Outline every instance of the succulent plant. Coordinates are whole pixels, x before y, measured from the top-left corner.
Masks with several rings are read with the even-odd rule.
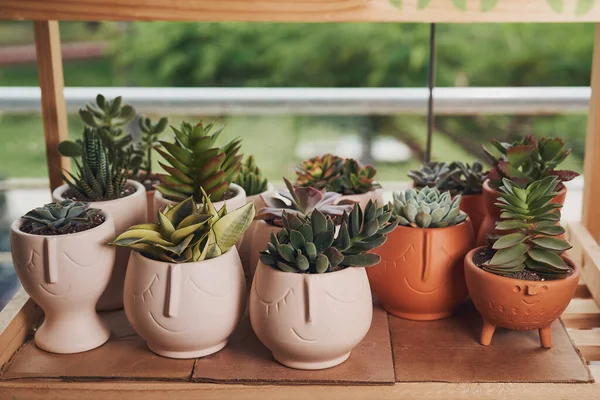
[[[453,200],[449,192],[441,192],[436,188],[425,187],[421,189],[409,189],[403,192],[393,192],[393,212],[398,221],[399,225],[408,226],[419,228],[441,228],[459,224],[464,221],[468,216],[459,209],[461,195],[456,195]]]
[[[231,182],[235,180],[241,168],[242,155],[238,153],[241,141],[237,139],[231,141],[222,148],[213,146],[223,129],[223,126],[212,133],[213,123],[204,126],[202,121],[194,126],[185,122],[181,124],[180,129],[172,128],[175,133],[175,142],[158,141],[164,148],[154,147],[170,165],[159,163],[169,174],[159,174],[160,184],[155,187],[167,199],[174,201],[181,201],[192,195],[197,202],[203,201],[202,189],[210,195],[212,201],[218,201],[223,200]]]
[[[529,184],[526,188],[522,188],[511,180],[504,178],[498,191],[499,196],[497,205],[501,208],[503,220],[496,225],[497,230],[510,232],[496,239],[492,248],[496,251],[492,258],[483,265],[484,270],[500,275],[508,275],[526,269],[535,273],[543,279],[552,279],[563,278],[569,275],[569,268],[560,255],[572,246],[564,240],[554,237],[565,233],[564,228],[558,224],[562,205],[551,202],[557,194],[556,190],[560,180],[555,176],[548,176]]]
[[[309,216],[316,210],[331,217],[334,221],[339,223],[343,214],[351,211],[353,206],[354,202],[343,202],[336,203],[342,198],[340,194],[317,189],[313,187],[294,187],[290,181],[285,178],[283,178],[288,189],[287,191],[279,191],[279,196],[283,198],[261,196],[267,207],[260,209],[255,218],[259,220],[264,220],[276,226],[283,226],[283,217],[284,213],[293,214],[300,216]],[[283,199],[287,200],[289,204],[285,201]]]
[[[85,127],[82,140],[60,142],[58,150],[64,156],[74,158],[76,165],[76,176],[66,170],[61,173],[63,179],[76,194],[83,199],[93,201],[114,199],[120,197],[125,187],[128,174],[126,159],[110,157],[100,138],[96,128]]]
[[[256,164],[253,156],[248,156],[242,165],[241,170],[234,183],[235,183],[242,187],[245,191],[247,196],[257,195],[265,192],[268,187],[268,180],[263,177],[262,173]]]
[[[518,184],[523,189],[533,182],[549,176],[557,176],[560,183],[571,180],[580,174],[573,171],[554,169],[571,153],[571,149],[565,149],[565,145],[561,138],[542,138],[538,140],[532,135],[527,135],[523,139],[510,143],[502,142],[495,140],[491,142],[492,147],[483,146],[483,150],[490,159],[493,166],[488,176],[493,186],[497,187],[502,184],[503,178],[507,178]]]
[[[456,191],[461,194],[465,195],[478,194],[482,193],[482,189],[483,183],[486,178],[487,174],[483,172],[483,164],[476,160],[472,165],[456,161],[450,164],[449,169],[453,171],[457,170],[461,172],[451,174],[451,178],[456,186]]]
[[[386,240],[386,234],[392,231],[398,223],[393,219],[389,205],[378,207],[376,202],[369,201],[363,214],[360,205],[356,204],[350,213],[344,213],[339,232],[336,237],[335,223],[331,218],[316,210],[309,216],[302,216],[285,213],[282,218],[283,228],[277,234],[272,233],[267,250],[260,252],[260,260],[265,264],[285,272],[300,273],[320,273],[333,272],[348,267],[365,267],[377,264],[380,260],[380,256],[368,252],[384,244]]]
[[[374,177],[376,174],[376,169],[370,165],[363,166],[356,160],[349,158],[344,160],[341,179],[334,181],[329,190],[345,195],[360,194],[369,192],[376,189],[381,188],[380,184],[374,181]]]
[[[137,251],[150,258],[167,262],[181,263],[201,261],[217,257],[227,252],[242,236],[254,218],[255,210],[252,201],[228,214],[225,204],[220,210],[216,210],[208,195],[204,191],[203,196],[203,203],[197,204],[191,196],[183,201],[175,205],[167,205],[158,212],[158,223],[134,225],[120,235],[109,244],[128,248]]]
[[[460,171],[452,168],[445,162],[430,162],[426,163],[423,163],[418,170],[410,170],[407,175],[413,180],[413,186],[418,189],[421,189],[425,187],[436,188],[442,191],[449,190],[454,191],[458,188],[452,177],[459,175]]]
[[[141,155],[143,160],[139,168],[141,170],[145,172],[145,179],[148,179],[152,173],[152,149],[158,145],[158,135],[163,132],[167,126],[168,122],[168,118],[164,117],[159,119],[156,123],[153,123],[151,119],[142,115],[140,115],[138,119],[138,125],[141,132],[141,136],[139,141],[136,145],[136,151]]]
[[[62,200],[60,201],[46,204],[42,207],[36,208],[30,211],[22,217],[25,221],[30,221],[32,229],[32,234],[45,228],[58,232],[65,231],[71,227],[84,224],[91,224],[94,218],[101,210],[94,208],[89,208],[89,203],[69,200]]]

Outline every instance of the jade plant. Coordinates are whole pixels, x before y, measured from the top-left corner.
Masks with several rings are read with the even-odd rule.
[[[467,217],[466,213],[461,212],[459,207],[461,196],[459,195],[452,198],[449,192],[441,192],[436,188],[425,187],[421,189],[409,189],[404,192],[393,192],[393,212],[395,217],[398,221],[399,225],[420,228],[441,228],[456,225],[464,221]]]
[[[452,171],[460,171],[457,173],[452,173],[451,178],[455,186],[456,192],[465,195],[482,194],[483,187],[483,183],[487,175],[483,170],[482,162],[476,161],[472,164],[473,165],[456,161],[450,164],[449,169]]]
[[[344,213],[339,231],[336,236],[336,227],[334,222],[331,218],[316,210],[309,216],[284,213],[282,217],[283,227],[277,234],[272,233],[267,249],[260,252],[260,259],[264,264],[285,272],[298,273],[322,273],[338,271],[347,267],[365,267],[377,264],[380,260],[380,256],[369,252],[383,244],[386,240],[386,235],[394,229],[397,223],[393,218],[389,206],[378,207],[376,202],[369,201],[363,213],[360,205],[356,204],[350,213]]]
[[[454,191],[457,189],[457,185],[453,177],[457,176],[460,172],[457,168],[452,168],[445,162],[429,162],[421,164],[418,170],[410,170],[407,175],[413,180],[413,186],[418,189],[421,189],[426,187],[435,188],[443,191],[448,190]]]
[[[483,146],[483,150],[492,162],[492,168],[488,176],[493,187],[497,188],[502,184],[503,178],[507,178],[524,188],[533,182],[549,176],[556,176],[560,183],[571,180],[580,174],[569,170],[557,170],[558,165],[566,159],[571,152],[571,149],[567,149],[562,139],[558,138],[542,138],[538,140],[532,135],[527,135],[523,139],[510,143],[502,142],[495,140],[491,142],[492,147]]]
[[[287,191],[279,191],[279,197],[271,197],[261,196],[267,207],[260,209],[256,216],[256,220],[264,220],[272,225],[283,226],[283,215],[287,213],[299,216],[310,216],[313,212],[318,211],[333,218],[334,221],[339,223],[344,213],[352,211],[353,202],[339,202],[341,198],[340,194],[317,189],[313,187],[294,187],[292,183],[287,179],[283,178],[288,189]]]
[[[197,203],[203,200],[203,190],[209,195],[212,201],[220,201],[224,199],[228,190],[230,183],[234,182],[241,169],[242,154],[238,154],[241,142],[238,138],[231,141],[223,147],[217,147],[215,144],[224,126],[211,133],[213,127],[212,123],[205,126],[202,121],[194,126],[186,122],[182,123],[180,129],[172,128],[175,134],[175,142],[159,141],[163,148],[155,147],[156,151],[170,164],[160,163],[167,173],[158,175],[161,183],[155,187],[166,199],[179,202],[192,195]]]
[[[224,204],[220,210],[216,210],[208,195],[201,189],[203,193],[203,202],[198,204],[190,197],[175,205],[168,204],[158,212],[158,223],[134,225],[116,238],[111,245],[129,248],[139,252],[149,258],[162,261],[178,263],[195,262],[215,258],[227,252],[242,236],[254,218],[255,212],[254,206],[251,202],[229,213]]]
[[[89,226],[93,224],[94,220],[99,214],[101,210],[94,208],[89,208],[89,203],[69,200],[68,199],[46,204],[42,207],[35,208],[27,213],[22,217],[25,221],[24,225],[30,228],[30,233],[34,234],[43,230],[55,232],[57,234],[61,234],[69,232],[71,228],[85,225]]]
[[[509,275],[525,270],[529,270],[544,279],[558,279],[567,277],[570,269],[560,255],[572,246],[564,240],[557,237],[565,232],[564,228],[559,225],[561,204],[551,202],[557,194],[557,188],[560,182],[559,178],[555,176],[548,176],[540,180],[534,181],[525,188],[521,188],[517,183],[504,177],[498,191],[499,195],[497,206],[503,211],[500,218],[504,219],[495,226],[498,231],[509,231],[497,239],[492,247],[496,252],[490,260],[483,264],[483,269],[498,275]]]
[[[242,166],[240,172],[234,182],[240,186],[245,190],[247,196],[257,195],[265,192],[268,187],[268,180],[263,176],[261,171],[256,164],[253,156],[248,156]]]

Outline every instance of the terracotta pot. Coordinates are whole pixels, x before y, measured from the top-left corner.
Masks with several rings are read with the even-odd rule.
[[[136,333],[146,341],[150,350],[159,355],[172,358],[196,358],[215,353],[224,347],[239,321],[245,308],[246,296],[246,288],[240,259],[234,245],[226,254],[216,258],[199,262],[176,264],[152,260],[134,251],[131,257],[126,277],[124,299],[126,316]]]
[[[134,180],[128,180],[127,183],[135,187],[136,192],[126,197],[118,199],[106,201],[90,202],[91,207],[101,209],[109,212],[113,216],[116,236],[120,234],[133,225],[140,224],[146,222],[147,212],[146,194],[145,187],[140,183]],[[97,305],[97,309],[102,311],[115,310],[123,308],[123,288],[126,270],[131,250],[121,247],[116,249],[116,256],[111,279],[105,291],[100,298]],[[64,199],[63,194],[69,187],[65,184],[54,190],[52,196],[55,201]]]
[[[460,209],[469,215],[473,228],[474,233],[477,234],[478,233],[486,213],[485,210],[485,205],[483,199],[483,194],[479,193],[481,194],[461,195]]]
[[[250,294],[250,317],[253,330],[264,345],[270,350],[277,361],[286,366],[298,369],[322,369],[335,366],[345,361],[353,350],[368,332],[372,318],[372,300],[365,269],[352,267],[335,272],[320,274],[308,274],[286,273],[260,263],[257,267]]]
[[[517,330],[538,330],[542,346],[548,348],[552,346],[551,335],[551,325],[564,311],[575,293],[579,280],[580,268],[564,255],[563,260],[575,269],[574,273],[565,279],[546,281],[531,281],[507,278],[484,271],[473,263],[473,255],[483,247],[479,247],[470,251],[465,257],[464,262],[466,281],[469,293],[475,306],[483,318],[483,326],[480,341],[482,345],[489,345],[495,330],[496,326]]]
[[[431,228],[427,229],[399,226],[389,234],[386,243],[372,252],[381,255],[381,263],[366,269],[373,292],[388,312],[399,317],[414,320],[437,320],[451,315],[459,304],[468,296],[464,278],[463,263],[464,256],[474,245],[474,235],[470,221],[469,219],[457,225],[444,228]]]
[[[12,258],[17,275],[27,293],[44,311],[46,318],[35,334],[35,342],[38,347],[48,352],[69,354],[86,351],[100,346],[108,340],[111,332],[96,313],[95,306],[109,282],[115,258],[115,249],[105,244],[115,237],[114,220],[108,212],[101,212],[106,220],[100,226],[81,232],[55,236],[35,235],[19,231],[23,219],[16,220],[11,226],[10,238]]]
[[[507,232],[496,231],[495,227],[497,222],[501,220],[500,216],[501,210],[494,204],[497,202],[498,194],[495,189],[492,188],[489,180],[485,180],[483,186],[483,199],[485,210],[485,217],[477,234],[477,246],[487,245],[486,237],[491,234],[502,234]],[[552,203],[564,204],[567,190],[563,184],[563,188],[559,191],[557,196],[552,201]]]
[[[345,200],[349,200],[354,201],[360,204],[361,208],[364,210],[369,200],[377,201],[379,206],[383,206],[383,195],[381,189],[375,189],[377,190],[370,191],[366,193],[361,194],[349,195],[342,195],[339,201]]]

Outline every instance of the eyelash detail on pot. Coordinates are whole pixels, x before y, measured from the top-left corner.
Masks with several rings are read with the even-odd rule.
[[[258,300],[266,306],[266,312],[267,316],[269,316],[271,308],[275,307],[277,312],[279,311],[279,307],[282,302],[287,304],[287,298],[294,293],[292,288],[290,288],[283,297],[276,301],[272,302],[267,302],[261,299],[257,291],[257,296]]]

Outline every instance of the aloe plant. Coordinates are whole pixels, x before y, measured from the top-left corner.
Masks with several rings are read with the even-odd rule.
[[[515,182],[503,177],[502,184],[498,190],[499,196],[497,204],[503,212],[500,218],[504,219],[495,226],[497,230],[510,232],[499,237],[494,243],[492,248],[496,251],[492,258],[482,265],[484,270],[500,275],[509,275],[526,269],[535,273],[542,278],[549,279],[565,278],[569,273],[569,268],[561,256],[563,252],[571,248],[570,244],[564,240],[557,237],[565,232],[564,228],[559,225],[561,204],[551,202],[557,194],[556,188],[560,181],[556,176],[548,176],[540,180],[534,181],[523,189]]]
[[[388,205],[379,208],[376,202],[369,201],[363,213],[360,205],[356,204],[350,213],[343,213],[342,222],[337,236],[334,222],[331,218],[316,210],[308,216],[285,213],[282,217],[283,227],[277,234],[272,233],[267,249],[260,252],[260,259],[265,264],[285,272],[298,273],[320,273],[333,272],[348,267],[365,267],[377,264],[380,260],[380,256],[369,252],[385,243],[387,233],[391,232],[397,224]]]
[[[252,201],[229,213],[224,204],[220,210],[216,210],[208,195],[203,191],[203,202],[198,204],[190,197],[175,205],[167,205],[158,212],[158,223],[134,225],[120,235],[110,244],[135,250],[150,258],[163,261],[176,263],[195,262],[215,258],[227,252],[242,236],[254,218],[255,210]]]
[[[413,186],[418,189],[421,189],[425,187],[436,188],[442,191],[450,190],[451,191],[456,191],[457,187],[456,182],[452,179],[460,173],[460,171],[454,168],[451,168],[446,162],[429,162],[427,163],[423,163],[418,170],[410,170],[407,175],[413,180]]]
[[[69,200],[68,199],[46,204],[42,207],[35,208],[24,215],[22,218],[31,224],[32,233],[45,229],[49,229],[58,233],[66,231],[73,226],[84,225],[89,225],[93,223],[93,219],[99,214],[101,210],[94,208],[89,208],[89,203]]]
[[[331,217],[339,223],[344,212],[350,212],[352,209],[353,202],[344,202],[338,203],[341,198],[340,194],[317,189],[313,187],[294,187],[292,183],[287,179],[283,178],[288,190],[286,191],[279,191],[279,197],[271,197],[261,196],[267,206],[259,210],[256,216],[256,220],[264,220],[273,225],[279,226],[283,226],[283,217],[284,213],[302,216],[310,216],[314,211],[318,211]]]
[[[247,196],[257,195],[265,192],[268,187],[268,180],[263,176],[261,171],[256,164],[253,156],[249,156],[242,165],[241,170],[234,182],[243,188]]]
[[[438,228],[456,225],[464,221],[468,216],[459,210],[461,196],[457,195],[452,199],[449,192],[441,192],[436,188],[425,187],[421,189],[409,189],[404,192],[393,192],[393,212],[400,225],[418,228]]]

